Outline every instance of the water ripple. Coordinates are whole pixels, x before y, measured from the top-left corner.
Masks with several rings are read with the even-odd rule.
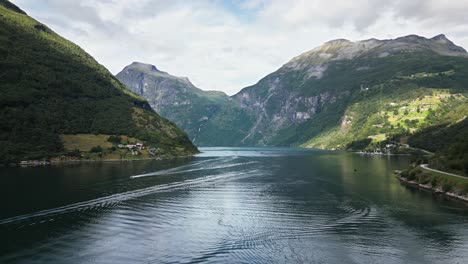
[[[432,201],[430,195],[415,202],[414,197],[395,180],[389,168],[389,175],[373,173],[378,169],[386,166],[387,159],[372,159],[365,157],[310,156],[306,151],[294,155],[272,150],[224,151],[221,158],[210,152],[187,163],[179,162],[182,166],[166,169],[170,164],[160,164],[128,170],[115,179],[100,182],[99,189],[109,183],[116,184],[119,188],[107,188],[101,193],[118,193],[92,200],[11,218],[0,221],[0,230],[7,238],[0,249],[0,263],[25,263],[44,262],[59,263],[238,263],[464,263],[468,255],[468,232],[466,226],[466,216],[443,207]],[[110,179],[119,171],[115,169],[108,175]],[[357,166],[359,173],[352,172]],[[167,175],[171,177],[150,177]],[[378,166],[373,167],[374,160]]]
[[[125,192],[104,197],[88,201],[76,203],[69,205],[55,208],[18,216],[1,220],[0,221],[0,225],[25,220],[32,218],[43,217],[51,215],[66,213],[66,212],[107,207],[107,205],[112,204],[139,197],[155,193],[195,187],[200,185],[212,183],[221,180],[229,179],[234,177],[241,178],[254,176],[260,172],[257,170],[250,170],[252,171],[233,172],[221,173],[183,181],[159,185],[138,190]]]

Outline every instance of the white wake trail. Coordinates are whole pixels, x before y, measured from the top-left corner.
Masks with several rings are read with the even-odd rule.
[[[181,167],[175,168],[176,170],[172,169],[168,170],[159,171],[152,173],[143,174],[130,176],[131,179],[139,178],[144,177],[159,176],[163,175],[178,174],[191,172],[209,170],[223,169],[240,166],[258,163],[254,161],[249,162],[235,163],[229,164],[212,166],[208,166],[197,168],[184,170],[180,170],[183,166]]]
[[[137,190],[125,192],[91,200],[46,210],[40,211],[33,213],[8,218],[0,221],[0,225],[7,224],[32,218],[43,217],[51,215],[67,213],[68,212],[80,210],[99,205],[109,203],[116,203],[151,194],[193,187],[211,183],[215,181],[232,179],[234,176],[237,179],[258,175],[259,170],[250,170],[252,171],[236,172],[232,172],[220,174],[210,175],[204,177],[178,182],[158,185]]]

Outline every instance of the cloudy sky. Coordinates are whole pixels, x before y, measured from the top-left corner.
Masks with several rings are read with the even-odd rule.
[[[244,87],[255,83],[262,77],[278,68],[293,57],[332,39],[341,38],[356,40],[371,38],[387,39],[410,34],[415,34],[430,37],[443,33],[458,45],[468,49],[468,0],[353,0],[192,0],[11,0],[31,16],[46,24],[58,33],[81,46],[114,74],[133,61],[150,63],[174,75],[189,77],[194,84],[205,90],[222,90],[231,95]]]

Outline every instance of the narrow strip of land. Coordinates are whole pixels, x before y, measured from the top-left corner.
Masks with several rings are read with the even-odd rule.
[[[426,170],[427,170],[439,173],[446,175],[455,177],[463,179],[468,179],[468,177],[463,176],[455,174],[442,171],[434,169],[428,167],[428,164],[421,164],[420,167]]]

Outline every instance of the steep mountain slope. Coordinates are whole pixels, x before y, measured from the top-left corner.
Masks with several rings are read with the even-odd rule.
[[[239,92],[233,97],[243,108],[252,109],[258,118],[245,141],[251,144],[284,145],[301,145],[310,147],[341,148],[351,141],[371,136],[382,137],[408,129],[415,129],[421,125],[429,107],[433,110],[444,103],[442,97],[450,97],[450,93],[463,93],[467,91],[468,71],[468,57],[465,50],[455,45],[442,34],[431,39],[411,35],[391,40],[379,40],[373,39],[355,42],[344,40],[334,40],[301,55],[293,59],[278,70],[262,79],[258,83]],[[419,106],[425,110],[419,109],[420,115],[411,116],[405,109],[412,113],[416,111],[414,99],[429,97],[427,104]],[[465,95],[457,95],[458,105],[466,103]],[[413,120],[422,121],[417,124]]]
[[[33,159],[63,155],[67,155],[63,140],[63,135],[72,134],[99,134],[128,136],[160,149],[162,155],[186,155],[197,151],[183,132],[170,122],[160,117],[153,111],[145,100],[131,92],[81,48],[56,34],[46,26],[31,18],[13,4],[5,0],[0,0],[0,88],[1,92],[0,101],[1,110],[0,117],[0,161],[5,162],[17,161],[21,159]]]
[[[153,65],[135,62],[123,69],[116,77],[131,90],[135,93],[142,96],[147,99],[153,109],[154,109],[164,117],[175,122],[180,127],[186,131],[194,143],[199,145],[208,146],[233,145],[240,138],[245,137],[250,125],[250,116],[236,105],[229,96],[221,92],[213,91],[204,91],[196,87],[186,78],[173,76],[165,72],[159,70]]]

